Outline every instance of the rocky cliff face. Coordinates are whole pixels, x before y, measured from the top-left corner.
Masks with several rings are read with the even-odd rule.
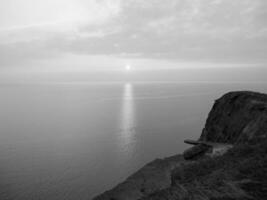
[[[243,143],[248,141],[252,139],[261,138],[265,138],[267,135],[267,95],[253,92],[231,92],[226,94],[222,97],[216,101],[209,115],[204,128],[201,135],[200,140],[216,142],[230,143],[234,144],[237,143]]]
[[[213,144],[220,147],[224,144],[232,148],[226,152],[215,157],[205,156],[205,152],[211,149],[201,143],[185,153],[186,160],[180,155],[174,156],[169,158],[156,160],[150,163],[131,176],[113,189],[102,194],[95,198],[95,200],[135,200],[139,199],[146,200],[169,200],[176,199],[209,200],[258,199],[264,199],[267,195],[267,95],[253,92],[229,92],[216,101],[209,115],[201,135],[198,141],[203,141],[207,144]]]

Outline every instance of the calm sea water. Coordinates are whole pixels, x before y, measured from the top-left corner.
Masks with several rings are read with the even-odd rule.
[[[148,162],[156,158],[161,158],[182,152],[187,147],[182,140],[189,138],[194,139],[198,138],[204,125],[208,113],[215,99],[219,97],[225,92],[233,90],[254,90],[267,93],[267,84],[259,83],[227,83],[223,84],[193,83],[161,83],[145,84],[117,83],[86,84],[10,85],[0,85],[0,199],[29,200],[72,200],[87,199],[112,187],[123,180],[129,175]]]

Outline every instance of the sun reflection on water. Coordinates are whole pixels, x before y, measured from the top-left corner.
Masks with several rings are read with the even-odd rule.
[[[124,152],[129,156],[133,153],[134,149],[135,139],[135,128],[136,124],[135,117],[135,109],[133,93],[133,88],[132,84],[128,83],[124,85],[122,101],[121,120],[120,131],[120,142]]]

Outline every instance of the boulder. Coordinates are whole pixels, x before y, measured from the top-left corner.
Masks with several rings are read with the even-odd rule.
[[[183,155],[185,160],[189,160],[196,159],[206,154],[207,153],[212,151],[212,147],[204,144],[200,144],[196,145],[184,151]]]

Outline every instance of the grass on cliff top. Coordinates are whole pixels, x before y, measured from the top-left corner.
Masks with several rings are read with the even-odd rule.
[[[205,194],[210,199],[231,199],[230,197],[237,199],[243,197],[248,197],[248,199],[265,199],[267,196],[267,139],[262,141],[254,141],[249,144],[241,144],[236,146],[227,152],[225,155],[214,158],[207,157],[180,167],[173,171],[172,176],[173,186],[178,185],[183,186],[188,191],[192,191],[196,190]],[[229,198],[214,198],[217,197],[224,197],[226,193]]]

